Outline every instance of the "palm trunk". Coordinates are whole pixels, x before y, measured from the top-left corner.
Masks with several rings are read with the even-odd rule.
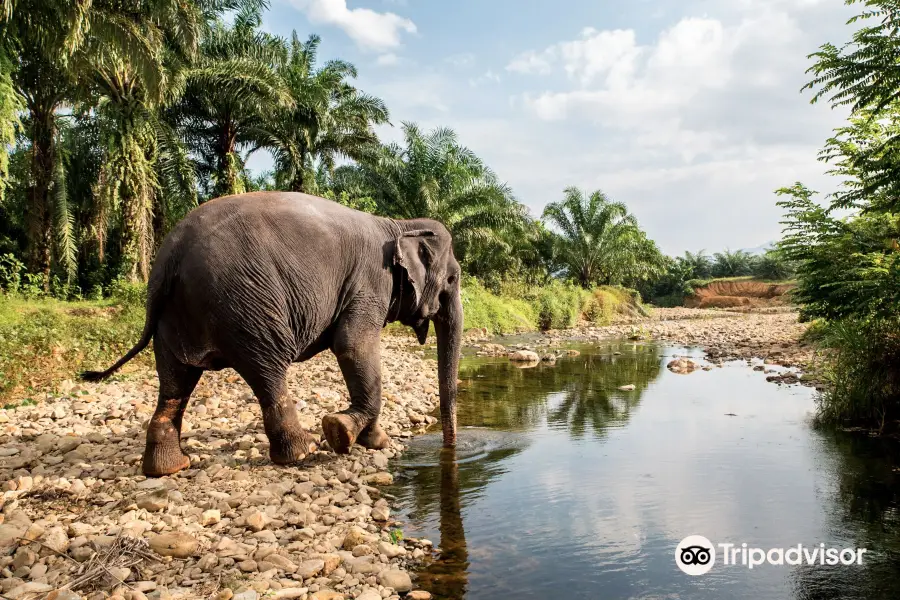
[[[306,154],[305,150],[301,150],[300,168],[295,170],[289,186],[289,191],[298,192],[304,192],[304,186],[305,180],[304,176],[305,160]]]
[[[236,131],[233,123],[228,122],[223,129],[219,145],[219,152],[217,169],[218,176],[214,192],[216,197],[231,195],[239,193],[243,191],[239,181],[239,161],[235,150],[236,146]]]
[[[31,170],[33,179],[27,211],[28,261],[28,268],[33,273],[43,274],[45,290],[49,287],[51,264],[52,240],[52,221],[51,190],[53,178],[53,171],[56,158],[55,133],[55,113],[51,110],[43,110],[31,108],[32,123],[31,140],[32,145]]]
[[[155,176],[152,160],[147,154],[150,141],[142,138],[140,129],[141,125],[131,118],[121,123],[119,143],[122,145],[117,154],[121,164],[117,170],[124,175],[119,190],[122,213],[122,236],[120,241],[122,258],[121,273],[130,282],[147,281],[149,273],[153,244],[153,203],[155,195]]]

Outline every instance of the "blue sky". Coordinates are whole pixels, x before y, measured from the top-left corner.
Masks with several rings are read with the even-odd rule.
[[[506,181],[537,218],[546,202],[558,200],[567,185],[602,191],[626,204],[666,253],[755,247],[780,237],[780,213],[773,190],[798,180],[826,193],[836,186],[816,157],[819,147],[845,116],[822,105],[809,105],[810,92],[800,94],[810,53],[825,41],[842,42],[851,34],[845,22],[855,9],[835,0],[633,0],[629,1],[547,0],[274,0],[263,27],[281,35],[317,33],[322,38],[320,59],[343,58],[359,67],[358,87],[386,100],[394,126],[378,130],[383,140],[397,140],[401,121],[416,121],[421,127],[449,126]],[[253,157],[251,167],[265,167],[265,157]]]

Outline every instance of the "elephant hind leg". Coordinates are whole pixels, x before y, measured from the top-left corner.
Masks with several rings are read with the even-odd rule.
[[[314,436],[301,427],[299,422],[294,402],[288,394],[286,382],[287,366],[276,369],[268,368],[263,371],[256,368],[238,370],[253,390],[261,405],[265,431],[270,445],[270,458],[275,464],[286,465],[300,461],[317,449],[318,445]]]
[[[159,393],[157,407],[148,427],[146,445],[142,462],[143,473],[148,476],[160,476],[169,475],[184,469],[190,465],[190,458],[183,453],[180,444],[180,434],[184,412],[188,404],[190,397],[202,374],[202,369],[182,364],[170,352],[165,349],[162,343],[154,344],[159,382]]]

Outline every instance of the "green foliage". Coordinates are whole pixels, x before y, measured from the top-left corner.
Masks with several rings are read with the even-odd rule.
[[[883,320],[866,321],[851,318],[828,322],[819,333],[818,344],[829,351],[830,360],[826,361],[821,377],[828,387],[818,399],[818,418],[824,424],[876,426],[880,431],[900,417],[900,368],[900,322]]]
[[[484,328],[493,333],[505,333],[534,330],[536,326],[536,314],[533,306],[520,297],[502,296],[493,294],[484,288],[478,280],[473,278],[466,278],[462,283],[461,294],[465,320],[464,328]]]
[[[752,269],[752,273],[757,279],[778,281],[792,279],[796,273],[797,265],[794,261],[788,260],[780,250],[768,250],[765,254],[755,258]]]
[[[315,179],[312,175],[314,163],[330,172],[334,171],[336,160],[342,157],[360,161],[378,151],[378,140],[372,126],[388,122],[389,113],[382,100],[364,93],[352,86],[347,80],[357,78],[357,70],[351,63],[333,59],[317,70],[316,63],[320,38],[313,34],[302,44],[294,31],[288,50],[288,57],[278,71],[290,92],[294,104],[279,110],[260,127],[258,133],[260,143],[271,150],[275,160],[276,179],[281,189],[312,193],[318,192]]]
[[[900,86],[900,35],[900,0],[845,0],[846,5],[862,4],[865,8],[849,22],[858,28],[848,43],[839,46],[831,43],[824,44],[811,57],[816,61],[807,71],[814,76],[804,88],[816,90],[812,102],[826,98],[833,107],[849,107],[852,112],[849,126],[838,129],[821,154],[821,160],[838,163],[834,172],[848,177],[848,183],[834,195],[835,205],[843,207],[871,206],[893,211],[900,210],[900,125],[891,115],[896,113],[896,103]]]
[[[714,254],[711,270],[711,276],[715,278],[736,277],[745,276],[753,274],[754,264],[754,256],[743,250],[731,251],[727,249]],[[702,277],[700,274],[696,277]]]
[[[392,528],[389,532],[390,540],[391,538],[391,543],[395,544],[399,544],[404,538],[402,529],[396,528]]]
[[[496,293],[488,290],[476,279],[469,277],[463,281],[462,296],[465,318],[464,328],[485,328],[494,333],[509,333],[525,331],[572,328],[580,321],[585,320],[601,325],[610,323],[617,314],[644,314],[637,292],[622,287],[606,286],[586,290],[576,285],[555,280],[544,286],[532,286],[526,283],[505,282]]]
[[[538,288],[530,294],[530,299],[536,308],[537,325],[540,330],[571,328],[576,325],[586,302],[587,295],[583,289],[577,286],[554,281],[550,286]]]
[[[18,293],[22,286],[22,281],[25,270],[25,265],[14,255],[9,253],[0,256],[0,291],[8,293]]]
[[[806,318],[820,317],[832,320],[853,319],[884,319],[890,321],[900,316],[900,257],[900,218],[890,213],[875,213],[842,219],[833,218],[827,210],[814,201],[815,193],[800,184],[780,189],[777,194],[788,199],[778,202],[786,211],[785,224],[787,233],[780,245],[780,251],[787,258],[798,262],[798,287],[793,297],[801,306],[801,313]]]
[[[900,94],[900,34],[900,3],[896,0],[847,0],[847,4],[862,3],[866,8],[850,22],[861,25],[849,43],[838,46],[827,42],[813,56],[812,79],[804,89],[817,89],[812,102],[827,97],[833,106],[848,106],[852,112],[847,124],[828,139],[819,159],[832,165],[830,173],[842,179],[840,189],[820,204],[814,192],[800,183],[778,190],[784,210],[786,235],[779,248],[784,258],[797,261],[798,288],[794,296],[805,319],[821,319],[812,337],[826,350],[824,378],[828,386],[820,401],[819,419],[826,423],[870,426],[882,429],[900,416],[900,338],[897,333],[900,322],[900,193],[900,108],[896,100]],[[854,209],[853,215],[836,219],[835,209]]]

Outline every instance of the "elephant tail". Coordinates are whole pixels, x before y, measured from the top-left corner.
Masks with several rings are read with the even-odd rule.
[[[81,380],[89,382],[98,382],[107,379],[148,346],[155,332],[157,323],[161,312],[164,294],[160,293],[163,286],[153,285],[152,281],[148,288],[148,300],[145,324],[140,339],[130,350],[113,365],[104,371],[84,371],[78,375]]]

